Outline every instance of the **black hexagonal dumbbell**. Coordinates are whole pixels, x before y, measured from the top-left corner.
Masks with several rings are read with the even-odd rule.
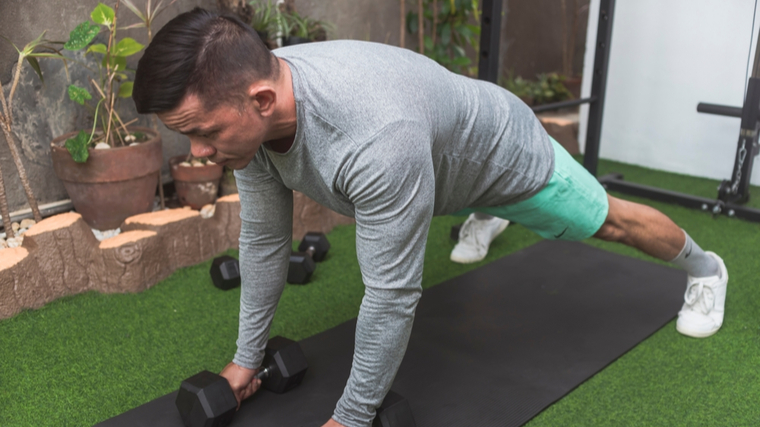
[[[213,283],[218,288],[224,290],[228,290],[241,285],[241,279],[238,259],[225,255],[214,259],[211,266],[210,273]]]
[[[187,427],[224,427],[232,421],[237,407],[237,402],[229,383],[224,377],[207,371],[203,371],[182,382],[175,402],[183,423]],[[262,380],[262,388],[278,393],[283,393],[297,386],[302,380],[308,367],[306,359],[298,343],[289,339],[279,336],[270,339],[266,348],[264,360],[260,370],[255,377]]]
[[[291,253],[290,262],[288,271],[287,282],[293,284],[306,284],[317,267],[315,263],[323,260],[331,247],[324,233],[318,232],[308,232],[303,238],[298,248],[298,252]]]
[[[416,427],[416,425],[411,408],[407,400],[396,392],[389,391],[381,405],[377,410],[376,416],[371,427]]]

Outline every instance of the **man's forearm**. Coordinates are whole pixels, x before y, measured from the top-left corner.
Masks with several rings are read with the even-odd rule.
[[[414,289],[388,290],[367,288],[365,294],[357,321],[355,350],[352,369],[347,386],[334,412],[333,419],[348,427],[369,427],[375,415],[375,410],[381,403],[391,386],[406,350],[413,323],[414,313],[421,294],[421,286]]]

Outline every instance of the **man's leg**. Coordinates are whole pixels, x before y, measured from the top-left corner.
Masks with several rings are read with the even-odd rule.
[[[452,251],[450,257],[452,261],[465,264],[477,262],[482,260],[486,257],[490,244],[499,234],[505,230],[510,221],[479,212],[473,212],[467,219],[460,229],[458,242]]]
[[[684,304],[679,314],[677,329],[683,334],[695,337],[706,337],[715,333],[722,326],[728,275],[722,260],[716,254],[703,251],[689,236],[664,214],[650,207],[616,198],[608,195],[609,209],[606,220],[594,237],[608,241],[615,241],[634,247],[651,256],[674,264],[686,270],[688,278]]]

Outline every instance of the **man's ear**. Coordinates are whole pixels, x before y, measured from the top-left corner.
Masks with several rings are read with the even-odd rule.
[[[277,93],[273,86],[272,86],[266,82],[255,82],[248,87],[248,96],[252,104],[259,114],[265,117],[269,116],[274,113],[275,104],[277,100]]]

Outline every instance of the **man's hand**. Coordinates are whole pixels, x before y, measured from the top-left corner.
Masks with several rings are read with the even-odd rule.
[[[322,426],[323,427],[345,427],[345,426],[335,421],[331,418],[327,423]]]
[[[261,384],[261,380],[253,378],[258,371],[257,369],[248,369],[230,362],[222,371],[219,375],[227,379],[234,394],[238,402],[238,410],[240,407],[241,402],[249,397],[257,391]]]

